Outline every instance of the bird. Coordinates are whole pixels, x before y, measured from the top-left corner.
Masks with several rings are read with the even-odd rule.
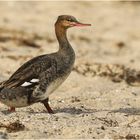
[[[39,102],[43,104],[48,112],[49,113],[54,113],[52,109],[49,104],[49,95],[61,85],[67,78],[71,72],[75,61],[75,53],[72,47],[67,38],[67,29],[71,27],[91,26],[91,24],[85,24],[80,22],[74,17],[70,15],[59,15],[55,23],[55,32],[59,47],[58,51],[57,51],[53,53],[37,56],[26,62],[13,73],[8,80],[1,82],[0,87],[0,102],[8,106],[10,112],[14,112],[16,108],[25,107]]]

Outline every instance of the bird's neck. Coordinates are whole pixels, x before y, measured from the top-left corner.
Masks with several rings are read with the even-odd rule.
[[[55,31],[57,39],[59,43],[59,51],[64,50],[70,49],[71,47],[71,46],[67,38],[67,29],[64,28],[59,25],[55,25]]]
[[[66,33],[67,29],[62,28],[60,25],[55,25],[55,30],[57,39],[59,43],[59,49],[57,53],[58,55],[61,59],[62,62],[62,60],[64,61],[63,63],[61,62],[60,65],[62,65],[63,68],[65,66],[66,68],[69,67],[69,71],[71,69],[74,63],[75,59],[75,55],[74,51],[69,42],[67,38]]]

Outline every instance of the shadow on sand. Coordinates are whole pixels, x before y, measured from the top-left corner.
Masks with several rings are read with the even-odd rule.
[[[85,114],[83,113],[89,114],[87,113],[91,114],[95,112],[97,112],[97,110],[93,109],[88,109],[84,108],[80,109],[82,108],[69,107],[67,108],[62,108],[54,110],[55,113],[62,113],[75,114]]]
[[[117,112],[121,113],[124,113],[128,115],[140,115],[140,108],[119,108],[121,109],[111,111],[111,113],[119,113]]]
[[[127,115],[140,115],[140,108],[122,108],[115,110],[102,110],[90,109],[84,108],[68,107],[64,107],[66,108],[62,108],[54,109],[54,114],[59,113],[76,114],[74,115],[78,114],[76,115],[81,114],[92,114],[92,113],[94,114],[96,112],[108,111],[110,113],[123,113]],[[32,109],[31,110],[21,111],[20,111],[19,110],[15,112],[19,112],[26,112],[30,114],[35,114],[44,113],[48,113],[47,110],[43,109],[43,110],[36,111]],[[5,115],[7,115],[12,113],[14,113],[7,110],[2,110],[1,112]]]

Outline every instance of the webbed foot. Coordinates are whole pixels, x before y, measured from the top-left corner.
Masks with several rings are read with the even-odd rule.
[[[15,107],[10,107],[11,108],[7,110],[10,112],[15,112]]]

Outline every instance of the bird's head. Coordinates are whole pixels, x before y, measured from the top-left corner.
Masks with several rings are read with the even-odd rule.
[[[81,23],[78,21],[77,20],[75,17],[68,15],[63,15],[59,16],[57,20],[55,25],[58,25],[66,29],[72,27],[77,26],[81,27],[79,26],[91,26],[91,24],[87,24]]]

